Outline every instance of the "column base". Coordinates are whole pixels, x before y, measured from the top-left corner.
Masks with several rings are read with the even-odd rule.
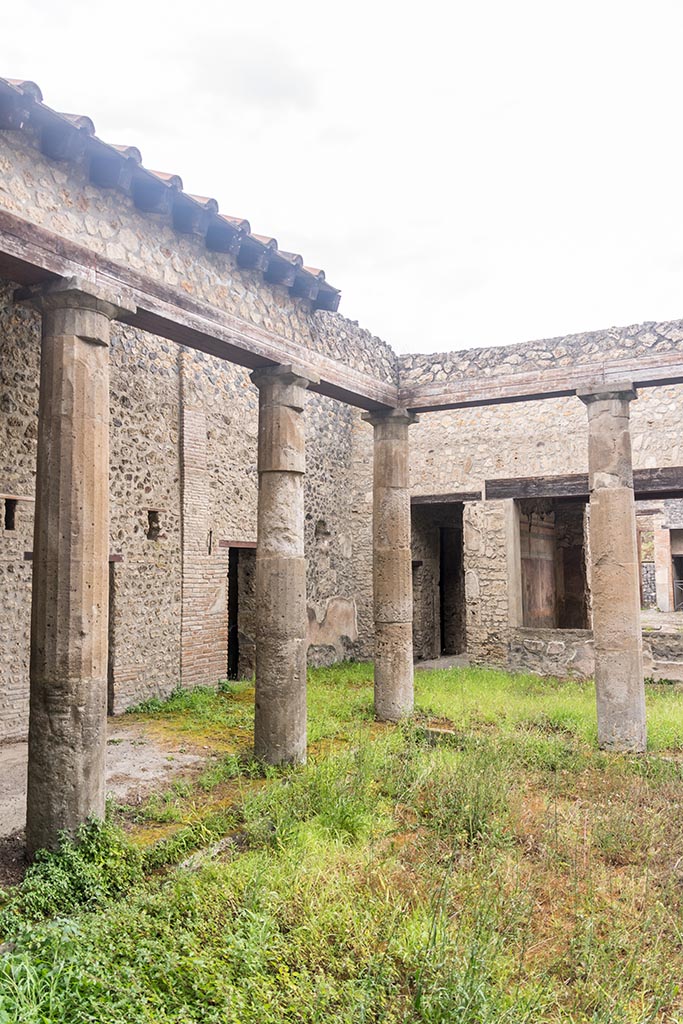
[[[412,713],[414,706],[414,682],[412,632],[412,621],[402,623],[375,623],[374,693],[375,713],[378,720],[383,721],[395,722]]]
[[[643,680],[642,657],[637,648],[636,651],[596,650],[596,667],[595,672],[598,726],[598,744],[601,749],[615,752],[642,753],[646,751],[646,722]]]
[[[254,751],[256,758],[273,765],[305,763],[307,747],[306,696],[307,643],[305,639],[294,639],[256,638],[256,693]]]
[[[29,732],[29,756],[27,810],[27,854],[30,860],[39,849],[57,849],[62,832],[73,836],[81,824],[90,818],[103,819],[105,814],[105,777],[107,680],[90,678],[77,681],[32,681],[31,710]]]

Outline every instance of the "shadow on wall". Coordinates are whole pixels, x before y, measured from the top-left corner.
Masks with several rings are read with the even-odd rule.
[[[338,597],[328,599],[322,618],[320,620],[314,608],[308,607],[308,661],[310,665],[321,665],[344,659],[348,654],[345,641],[353,643],[358,639],[356,600]]]

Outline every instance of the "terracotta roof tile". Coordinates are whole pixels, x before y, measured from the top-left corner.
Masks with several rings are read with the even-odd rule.
[[[50,158],[60,160],[76,160],[89,155],[89,173],[93,184],[129,193],[137,207],[144,212],[168,215],[179,232],[202,235],[209,250],[233,254],[241,267],[260,271],[268,282],[287,287],[293,295],[308,299],[315,308],[334,310],[338,308],[340,292],[326,282],[323,271],[305,266],[301,256],[279,249],[277,240],[269,236],[252,233],[249,220],[220,213],[217,199],[184,193],[182,179],[176,174],[144,168],[138,147],[108,144],[96,136],[94,123],[87,115],[58,113],[45,105],[39,85],[27,80],[0,78],[0,128],[20,129],[32,123],[39,131],[41,149]]]

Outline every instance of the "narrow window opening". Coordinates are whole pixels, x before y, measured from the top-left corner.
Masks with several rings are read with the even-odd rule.
[[[17,499],[5,498],[4,519],[4,529],[7,531],[15,531],[16,527],[16,521]]]
[[[159,538],[161,530],[159,510],[148,510],[148,520],[147,539],[152,540],[156,540]]]

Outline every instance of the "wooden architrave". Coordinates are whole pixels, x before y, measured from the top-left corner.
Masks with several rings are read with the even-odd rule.
[[[511,373],[497,377],[465,377],[457,381],[432,383],[399,388],[399,403],[415,413],[574,396],[579,391],[593,387],[630,381],[638,389],[683,382],[683,351],[662,353],[630,359],[604,360],[596,364],[528,371],[521,373]]]
[[[434,495],[411,495],[411,506],[420,505],[440,505],[479,501],[482,499],[482,491],[464,491],[460,492],[452,492]]]
[[[495,479],[487,480],[485,484],[485,495],[487,500],[514,499],[518,500],[539,498],[558,499],[579,499],[588,500],[589,494],[588,474],[567,474],[554,476],[538,477]],[[633,473],[634,481],[634,491],[636,500],[646,500],[679,497],[683,497],[683,467],[662,467],[651,469],[635,469]]]

